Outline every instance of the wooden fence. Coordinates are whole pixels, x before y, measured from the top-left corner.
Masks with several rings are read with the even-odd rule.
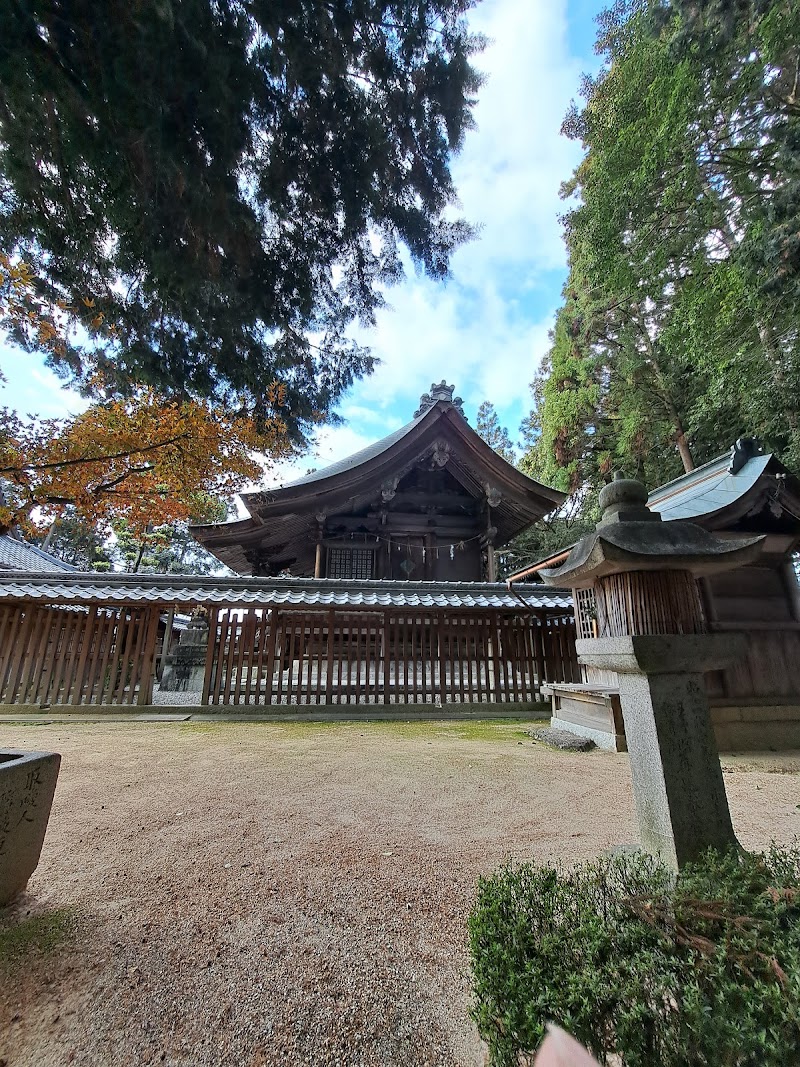
[[[575,653],[575,622],[571,617],[543,618],[521,613],[387,610],[383,611],[312,610],[253,610],[235,613],[228,610],[212,612],[202,703],[211,705],[455,703],[529,702],[541,699],[541,685],[549,681],[578,682],[581,676]]]
[[[575,625],[572,617],[543,617],[499,611],[288,609],[211,608],[204,688],[196,703],[218,705],[424,704],[530,702],[541,699],[541,685],[551,681],[581,681],[575,653]],[[150,705],[153,700],[154,665],[161,610],[155,605],[56,607],[25,603],[0,606],[0,703],[38,705]]]
[[[25,604],[0,606],[0,702],[28,704],[115,704],[119,705],[148,704],[152,701],[153,663],[159,616],[157,608],[137,606],[116,608],[95,607],[68,609]]]

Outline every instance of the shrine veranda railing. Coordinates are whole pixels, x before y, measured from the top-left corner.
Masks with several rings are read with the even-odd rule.
[[[581,676],[575,652],[575,624],[572,616],[548,617],[494,611],[478,612],[414,611],[403,609],[387,611],[345,611],[332,609],[313,611],[250,611],[245,613],[221,612],[212,616],[205,675],[204,705],[374,704],[424,704],[532,702],[542,699],[541,686],[548,681],[580,682]]]
[[[209,631],[203,692],[197,691],[197,704],[245,706],[267,705],[452,704],[539,701],[544,682],[582,680],[575,653],[575,623],[571,615],[548,616],[500,611],[291,609],[211,607],[208,612]],[[113,606],[47,606],[37,603],[0,604],[0,703],[34,705],[149,705],[153,702],[155,661],[163,627],[164,608],[148,604]]]

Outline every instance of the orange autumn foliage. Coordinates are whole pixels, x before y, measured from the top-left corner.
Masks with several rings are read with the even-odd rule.
[[[65,420],[22,419],[9,409],[0,409],[0,477],[5,499],[0,506],[0,526],[45,527],[68,508],[74,508],[79,517],[107,532],[112,523],[123,519],[133,534],[144,536],[150,527],[178,521],[203,520],[203,497],[228,497],[264,475],[264,463],[291,455],[292,447],[278,413],[259,427],[250,419],[192,400],[174,402],[144,388],[132,399],[97,403],[81,414]]]

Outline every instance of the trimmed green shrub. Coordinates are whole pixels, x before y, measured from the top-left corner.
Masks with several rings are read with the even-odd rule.
[[[469,923],[476,1003],[472,1013],[490,1049],[492,1067],[513,1067],[530,1062],[550,1020],[567,1029],[603,1063],[612,1062],[631,1067],[783,1067],[800,1064],[800,851],[772,851],[765,855],[711,852],[675,876],[651,857],[638,854],[608,858],[570,870],[525,865],[505,867],[481,882]]]

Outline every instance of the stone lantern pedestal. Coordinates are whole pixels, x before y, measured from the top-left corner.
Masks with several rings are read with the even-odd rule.
[[[578,640],[576,649],[581,663],[617,672],[631,766],[633,788],[642,846],[676,869],[709,847],[723,848],[736,843],[702,677],[705,671],[723,667],[745,651],[744,636],[736,634],[700,634],[689,636],[663,636],[647,635]]]
[[[573,548],[562,566],[541,571],[546,584],[572,587],[575,602],[579,660],[584,666],[616,671],[642,845],[676,869],[710,847],[721,848],[736,844],[704,686],[704,672],[725,666],[744,651],[744,635],[709,634],[696,581],[699,576],[730,569],[751,561],[762,550],[762,536],[722,540],[690,522],[664,522],[646,506],[647,491],[639,481],[618,480],[605,487],[599,496],[602,515],[595,532],[586,536]]]

